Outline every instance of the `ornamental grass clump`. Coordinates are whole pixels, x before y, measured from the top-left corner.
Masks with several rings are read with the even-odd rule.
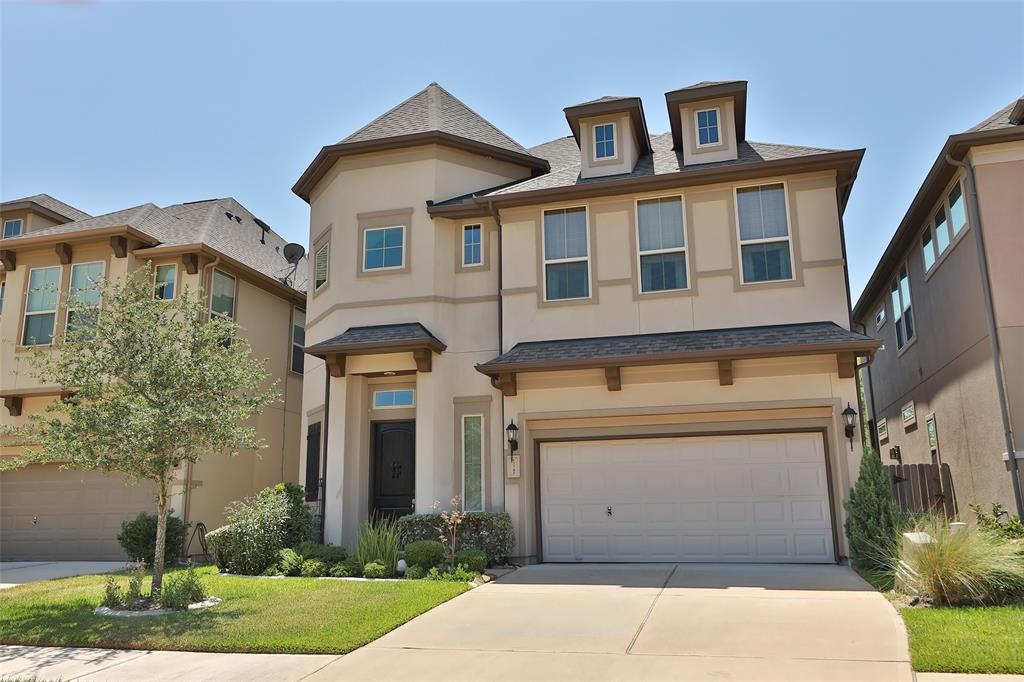
[[[1024,596],[1024,556],[1016,546],[991,533],[970,527],[952,531],[944,518],[926,517],[917,522],[914,531],[928,534],[929,540],[922,543],[906,543],[900,552],[896,573],[896,589],[904,593],[925,598],[938,605],[983,604],[1004,603]]]
[[[399,557],[399,549],[400,535],[395,520],[390,517],[375,516],[367,520],[363,525],[360,531],[356,542],[355,553],[356,564],[362,568],[365,576],[365,566],[372,563],[376,563],[384,566],[384,575],[367,577],[391,577],[395,575]]]

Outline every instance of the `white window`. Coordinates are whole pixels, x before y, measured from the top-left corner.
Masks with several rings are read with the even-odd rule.
[[[545,274],[545,301],[590,298],[589,251],[589,238],[587,226],[587,213],[584,207],[579,208],[561,209],[544,212],[543,239],[543,254]]]
[[[47,345],[52,343],[58,304],[61,269],[58,265],[53,267],[37,268],[29,270],[29,280],[22,342],[24,346],[37,345]]]
[[[464,267],[482,265],[482,226],[478,224],[463,226],[462,247],[462,264]]]
[[[696,124],[697,142],[698,147],[705,146],[716,145],[720,143],[720,139],[719,120],[720,112],[718,108],[711,108],[713,109],[700,110],[695,113]]]
[[[172,300],[175,296],[176,272],[176,264],[163,264],[156,266],[155,272],[155,282],[154,297],[158,300]]]
[[[236,282],[235,277],[216,268],[213,273],[210,309],[212,314],[218,315],[234,320],[235,312]]]
[[[415,393],[413,389],[398,389],[394,390],[374,390],[373,405],[374,409],[384,409],[413,407],[415,403]]]
[[[71,270],[71,279],[66,317],[65,338],[76,341],[87,340],[94,337],[101,296],[101,284],[105,265],[101,262],[74,264]]]
[[[615,123],[606,123],[593,126],[594,136],[594,153],[596,159],[612,158],[616,158],[615,139]]]
[[[6,281],[0,281],[0,316],[2,316],[5,295]]]
[[[960,233],[967,221],[960,182],[958,180],[947,196],[952,232],[954,236]]]
[[[484,507],[483,429],[483,414],[462,415],[462,470],[463,474],[462,489],[463,507],[465,511],[483,511]]]
[[[328,282],[329,270],[329,242],[319,248],[316,252],[314,266],[314,290],[318,290]]]
[[[915,335],[915,327],[912,310],[908,272],[905,262],[900,268],[899,274],[891,280],[890,293],[894,312],[897,346],[898,350],[903,348]]]
[[[939,255],[945,252],[950,243],[950,239],[949,228],[944,207],[940,206],[934,216],[934,228],[936,245],[936,249]]]
[[[15,237],[20,235],[22,231],[23,223],[22,219],[11,219],[9,220],[5,220],[3,226],[3,238]]]
[[[304,372],[305,319],[305,312],[297,308],[293,308],[292,333],[292,352],[290,365],[292,371],[301,374]]]
[[[364,234],[364,271],[394,269],[402,269],[405,264],[404,240],[405,226],[392,226],[379,228],[365,229]]]
[[[780,183],[776,184],[737,188],[736,193],[742,283],[748,283],[793,280],[791,243],[788,222],[788,211],[785,186]]]
[[[931,226],[927,226],[921,238],[924,267],[926,271],[930,269],[936,260],[936,255],[932,235]]]
[[[875,325],[876,329],[881,328],[884,324],[886,320],[886,310],[884,304],[876,311],[875,320]]]
[[[687,289],[688,281],[682,198],[677,196],[637,201],[637,214],[638,250],[640,281],[640,292],[645,293]]]

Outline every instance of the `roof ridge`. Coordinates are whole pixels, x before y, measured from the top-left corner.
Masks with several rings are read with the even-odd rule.
[[[483,122],[492,128],[502,136],[517,147],[522,153],[528,153],[527,149],[516,140],[495,125],[488,119],[483,116],[458,97],[437,83],[432,83],[436,88],[451,98]]]

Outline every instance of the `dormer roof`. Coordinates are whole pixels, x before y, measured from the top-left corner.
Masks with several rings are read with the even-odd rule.
[[[578,147],[580,143],[580,120],[588,118],[615,114],[628,113],[632,123],[632,128],[640,154],[650,154],[652,151],[641,99],[637,97],[603,96],[603,97],[568,107],[563,110]]]
[[[29,210],[45,216],[59,223],[63,223],[88,219],[91,215],[44,193],[11,200],[0,203],[0,212],[9,212],[19,210]]]
[[[679,151],[683,150],[682,123],[680,119],[680,104],[730,97],[734,99],[737,144],[745,141],[745,118],[747,81],[737,80],[735,81],[704,81],[665,93],[673,141],[673,149]]]
[[[549,168],[547,161],[531,155],[524,147],[478,114],[438,84],[434,82],[334,145],[325,146],[293,187],[293,192],[308,201],[310,191],[340,156],[431,144],[440,144],[503,160],[530,168],[536,172],[547,172]]]

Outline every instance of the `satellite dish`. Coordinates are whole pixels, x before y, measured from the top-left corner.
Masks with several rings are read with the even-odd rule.
[[[305,249],[301,244],[295,243],[289,243],[284,246],[283,254],[287,262],[294,265],[298,263],[302,259],[305,254]]]

